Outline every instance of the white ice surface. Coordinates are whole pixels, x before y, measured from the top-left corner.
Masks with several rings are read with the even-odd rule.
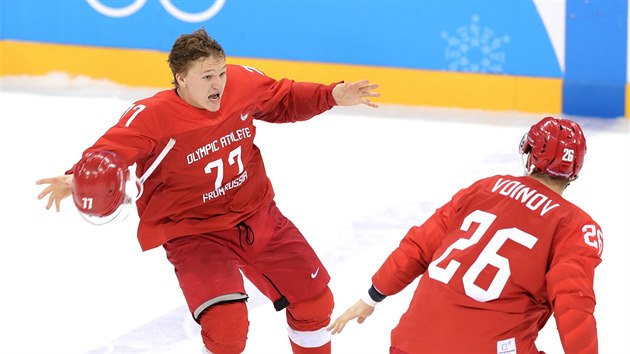
[[[142,253],[135,238],[137,218],[133,211],[124,222],[95,227],[82,220],[69,200],[63,202],[61,213],[44,210],[45,202],[35,199],[42,188],[34,183],[36,179],[60,175],[80,157],[81,152],[113,124],[133,100],[152,94],[156,89],[130,89],[101,81],[74,79],[60,74],[34,78],[22,77],[2,78],[0,95],[2,178],[0,277],[0,353],[117,353],[202,353],[198,326],[190,318],[171,267],[161,248]],[[371,276],[411,226],[422,222],[458,190],[487,175],[505,173],[522,174],[517,145],[526,129],[542,116],[520,113],[384,106],[374,110],[366,107],[339,107],[312,120],[295,124],[275,125],[258,122],[257,145],[261,148],[280,209],[298,226],[321,257],[333,278],[330,285],[336,297],[335,318],[369,288]],[[627,337],[630,332],[630,236],[630,136],[629,121],[623,118],[610,120],[573,118],[581,122],[588,140],[588,152],[581,176],[563,195],[591,214],[602,225],[605,241],[603,261],[596,273],[597,308],[600,353],[628,353]],[[402,292],[385,300],[364,324],[350,323],[342,334],[333,337],[333,352],[348,354],[388,353],[390,332],[407,306],[416,282]],[[290,354],[284,312],[276,313],[269,301],[250,285],[250,328],[246,354]],[[549,354],[562,352],[553,317],[540,335],[537,346]]]

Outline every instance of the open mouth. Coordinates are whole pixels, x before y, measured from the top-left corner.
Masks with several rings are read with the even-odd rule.
[[[217,94],[213,94],[208,96],[209,101],[210,100],[213,101],[219,100],[220,96],[218,93]]]

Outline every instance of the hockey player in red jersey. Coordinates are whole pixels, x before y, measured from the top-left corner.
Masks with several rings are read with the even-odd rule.
[[[256,132],[254,120],[279,123],[307,120],[338,105],[365,105],[377,107],[370,99],[378,96],[377,85],[366,81],[333,83],[329,85],[272,79],[255,68],[228,64],[222,47],[202,29],[190,34],[182,35],[175,42],[167,60],[173,74],[174,89],[162,91],[151,97],[134,102],[116,124],[83,153],[83,158],[63,176],[43,179],[36,184],[49,184],[39,195],[39,199],[48,196],[47,209],[54,205],[59,210],[61,200],[72,194],[77,208],[85,215],[98,218],[114,214],[133,198],[126,196],[125,179],[128,166],[135,164],[141,192],[136,203],[139,216],[138,239],[143,251],[163,246],[175,272],[191,313],[200,326],[205,349],[214,354],[241,353],[245,347],[248,328],[247,297],[241,272],[271,300],[278,311],[286,308],[290,344],[294,353],[314,354],[331,353],[330,334],[326,329],[333,309],[333,296],[328,286],[330,277],[326,269],[296,226],[281,213],[274,201],[274,191],[266,173],[260,151],[254,143]]]
[[[540,353],[534,344],[539,333],[553,312],[565,353],[598,353],[596,322],[593,314],[596,302],[593,287],[595,267],[600,264],[603,245],[602,232],[598,224],[585,212],[562,197],[564,189],[578,177],[586,151],[586,142],[579,124],[569,120],[547,117],[532,126],[520,143],[520,152],[525,160],[526,176],[498,175],[483,179],[460,191],[421,225],[412,227],[396,248],[372,277],[372,286],[362,299],[352,306],[328,327],[332,334],[341,332],[348,321],[357,318],[360,324],[373,313],[375,306],[386,297],[398,293],[416,278],[422,275],[408,309],[392,332],[390,354],[442,353]]]

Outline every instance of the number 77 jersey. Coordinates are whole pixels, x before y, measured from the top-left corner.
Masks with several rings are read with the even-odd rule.
[[[330,109],[336,104],[331,94],[335,84],[325,85],[273,79],[252,68],[228,64],[226,71],[228,77],[218,111],[214,112],[193,106],[182,99],[174,89],[162,91],[151,97],[137,101],[123,114],[119,122],[98,139],[96,143],[86,151],[113,151],[130,166],[135,163],[137,177],[150,174],[143,184],[143,191],[136,203],[140,218],[138,237],[143,251],[157,247],[176,237],[200,234],[232,228],[271,202],[275,196],[266,172],[261,154],[254,142],[256,131],[254,119],[274,123],[286,123],[307,120]],[[177,142],[168,150],[169,141]]]
[[[594,270],[601,261],[603,242],[601,229],[588,214],[531,177],[494,176],[479,181],[457,193],[449,202],[440,208],[421,226],[411,228],[401,242],[372,278],[374,287],[387,296],[400,291],[417,277],[423,275],[409,307],[392,333],[392,346],[407,353],[538,353],[535,342],[539,331],[554,312],[565,351],[574,353],[597,353],[597,335],[594,317],[595,297],[593,286]]]

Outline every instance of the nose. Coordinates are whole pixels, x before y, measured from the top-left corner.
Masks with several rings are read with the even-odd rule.
[[[220,84],[221,82],[219,78],[213,78],[210,83],[211,88],[215,90],[219,89],[220,88]]]

